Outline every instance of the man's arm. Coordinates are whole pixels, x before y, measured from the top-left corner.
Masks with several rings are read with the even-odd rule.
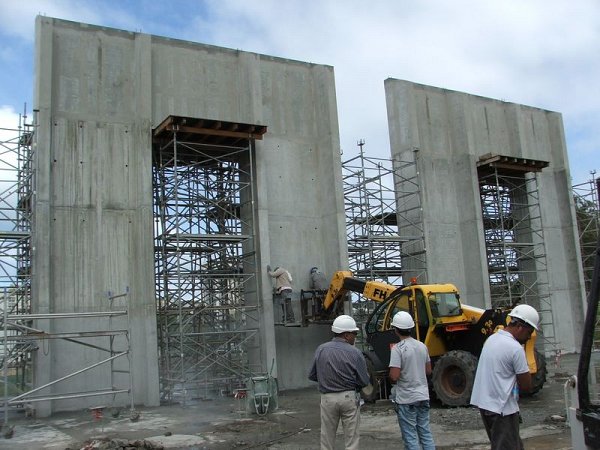
[[[317,372],[316,365],[317,358],[315,353],[315,355],[311,368],[308,375],[308,379],[312,381],[318,382]]]
[[[427,376],[431,375],[432,371],[432,368],[431,363],[429,360],[426,364],[425,368],[426,374]]]
[[[524,350],[520,345],[518,349],[514,355],[513,366],[516,373],[517,381],[520,390],[527,392],[531,390],[532,386],[531,374],[530,374]]]
[[[522,391],[529,392],[532,388],[532,381],[530,372],[526,372],[521,374],[517,374],[517,380],[519,388]]]
[[[357,374],[359,379],[360,387],[364,387],[370,384],[370,378],[367,367],[365,358],[360,351],[359,353],[357,363]]]
[[[268,274],[272,277],[276,278],[283,274],[285,270],[283,268],[279,267],[277,270],[273,271],[268,271]]]
[[[394,383],[400,378],[402,361],[400,351],[398,350],[401,343],[396,343],[392,348],[390,354],[390,360],[388,376],[393,383]]]
[[[314,361],[313,364],[310,371],[309,370],[308,379],[312,381],[318,382],[316,367],[316,365]]]
[[[399,379],[401,373],[401,369],[398,367],[390,367],[389,370],[389,376],[390,380],[394,383]]]

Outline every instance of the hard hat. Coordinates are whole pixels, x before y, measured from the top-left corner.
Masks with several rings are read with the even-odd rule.
[[[415,324],[413,319],[409,313],[404,311],[400,311],[394,315],[391,325],[396,328],[404,330],[414,328]]]
[[[354,332],[359,330],[356,325],[355,320],[351,317],[347,315],[339,315],[333,322],[331,329],[335,333]]]
[[[310,272],[311,274],[318,271],[318,267],[314,266],[316,267],[312,267],[310,270]]]
[[[539,314],[534,308],[529,305],[525,304],[521,304],[514,307],[512,311],[509,314],[510,317],[514,319],[519,319],[523,321],[531,326],[536,330],[538,330],[539,320]]]

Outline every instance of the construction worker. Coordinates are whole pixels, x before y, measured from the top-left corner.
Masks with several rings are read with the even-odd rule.
[[[531,390],[532,382],[525,353],[522,346],[531,336],[534,330],[538,330],[539,320],[539,313],[532,307],[525,304],[516,306],[509,314],[511,320],[508,325],[488,338],[483,347],[478,364],[471,397],[471,403],[479,408],[480,414],[493,450],[518,450],[524,448],[519,433],[520,418],[518,400],[519,390]]]
[[[310,271],[311,281],[311,290],[325,291],[329,288],[328,281],[323,273],[319,269],[318,267],[312,267]]]
[[[427,376],[431,374],[431,364],[428,350],[425,344],[411,337],[411,333],[416,325],[412,317],[407,311],[400,311],[394,315],[391,325],[400,341],[392,347],[390,355],[389,372],[389,378],[395,384],[392,390],[392,399],[400,428],[405,449],[410,450],[422,449],[427,450],[436,450],[430,427],[430,402]]]
[[[316,349],[313,362],[308,376],[310,380],[318,382],[318,388],[321,393],[320,412],[321,423],[320,442],[322,450],[334,450],[336,431],[341,420],[343,426],[345,450],[359,450],[360,401],[360,390],[368,385],[370,381],[365,359],[361,351],[354,346],[355,338],[359,330],[353,318],[347,315],[340,315],[334,320],[331,329],[334,334],[333,340],[321,345]]]
[[[295,322],[292,304],[292,287],[291,287],[293,280],[289,271],[282,267],[277,266],[274,271],[271,271],[270,265],[267,265],[267,271],[269,276],[275,278],[274,297],[276,305],[280,305],[282,315],[281,322]]]

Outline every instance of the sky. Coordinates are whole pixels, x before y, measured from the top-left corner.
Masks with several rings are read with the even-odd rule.
[[[320,64],[334,66],[342,161],[358,152],[357,141],[364,140],[367,155],[388,158],[390,149],[383,81],[390,77],[560,112],[563,118],[573,186],[600,176],[600,163],[600,0],[370,0],[180,0],[0,0],[0,127],[14,128],[18,123],[18,114],[32,109],[35,16],[40,15],[162,36]]]

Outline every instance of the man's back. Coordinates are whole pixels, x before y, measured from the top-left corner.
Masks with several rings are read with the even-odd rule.
[[[322,392],[338,392],[348,390],[356,390],[361,388],[369,383],[368,374],[364,358],[360,350],[341,339],[336,337],[330,341],[320,345],[315,352],[314,362],[308,378],[319,383],[319,390]]]
[[[516,382],[516,374],[528,372],[528,368],[523,348],[507,331],[500,330],[487,339],[480,356],[470,403],[483,409],[499,414],[513,414],[519,410],[517,400],[511,394]]]
[[[426,371],[426,366],[429,361],[428,351],[426,346],[421,342],[411,337],[403,339],[394,346],[390,355],[390,367],[396,367],[400,368],[400,376],[397,380],[395,389],[396,397],[395,402],[403,404],[409,404],[418,401],[429,399],[429,392]]]

